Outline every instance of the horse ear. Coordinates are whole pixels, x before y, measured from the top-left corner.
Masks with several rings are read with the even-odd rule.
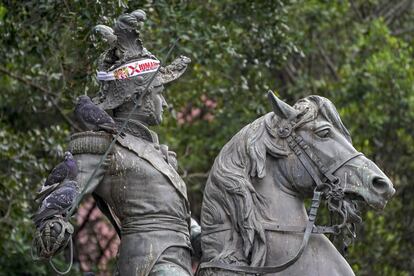
[[[298,113],[298,111],[296,110],[288,104],[276,97],[273,92],[269,90],[268,93],[268,98],[272,106],[273,110],[274,113],[280,117],[286,119],[291,119],[295,117]]]

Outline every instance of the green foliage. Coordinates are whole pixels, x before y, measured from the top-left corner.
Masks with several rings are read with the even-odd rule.
[[[357,42],[358,50],[365,58],[355,59],[355,65],[344,66],[343,73],[343,79],[338,90],[342,93],[340,100],[344,102],[343,108],[350,111],[343,114],[352,121],[352,131],[357,134],[355,142],[362,150],[374,158],[392,178],[400,196],[411,189],[408,177],[414,169],[413,150],[414,90],[413,49],[408,43],[391,35],[389,30],[382,20],[376,20],[367,30],[367,34],[363,37],[359,37]],[[413,210],[414,206],[401,197],[396,197],[383,215],[377,217],[368,212],[366,219],[366,229],[364,236],[367,242],[379,251],[378,254],[363,254],[363,258],[359,262],[363,263],[375,261],[371,269],[366,269],[361,266],[361,270],[367,273],[390,275],[402,275],[405,266],[413,268],[412,258],[407,259],[401,252],[412,252],[414,248],[411,237],[406,232],[407,227],[413,227],[408,222]],[[364,247],[361,240],[354,249],[358,257]],[[359,97],[359,104],[351,101]]]
[[[50,274],[48,267],[31,261],[30,245],[33,228],[29,215],[36,209],[33,196],[51,168],[59,161],[67,144],[69,133],[74,130],[72,111],[74,98],[85,93],[93,96],[98,89],[94,76],[96,58],[107,45],[91,39],[91,30],[95,24],[111,24],[118,14],[140,8],[145,10],[149,19],[142,34],[145,46],[161,60],[176,37],[180,39],[173,56],[185,55],[193,59],[190,68],[180,80],[167,87],[166,98],[181,116],[199,109],[202,114],[182,123],[167,114],[164,124],[158,128],[161,140],[178,153],[180,170],[189,186],[193,212],[198,215],[205,176],[222,146],[243,126],[270,110],[265,96],[268,89],[278,89],[280,96],[291,103],[308,94],[318,94],[330,98],[339,109],[343,120],[350,130],[356,147],[379,164],[393,180],[398,192],[382,214],[364,211],[364,224],[355,245],[351,246],[348,258],[357,275],[408,275],[414,268],[410,252],[414,252],[413,237],[414,189],[410,182],[410,175],[414,168],[413,151],[414,88],[413,49],[413,15],[411,1],[402,0],[338,1],[313,0],[309,1],[148,1],[144,3],[117,1],[12,1],[0,2],[0,61],[0,150],[0,225],[2,232],[0,239],[0,275]],[[215,107],[206,107],[206,99],[214,101]]]
[[[364,223],[359,232],[359,236],[355,244],[350,247],[348,259],[357,275],[408,275],[414,268],[412,257],[408,252],[414,252],[414,244],[412,236],[414,203],[408,199],[413,196],[413,189],[409,179],[414,168],[413,149],[414,122],[413,51],[412,45],[413,37],[404,33],[404,28],[413,28],[406,22],[413,18],[412,9],[403,1],[369,1],[340,1],[311,1],[304,6],[292,5],[290,12],[290,18],[300,19],[289,24],[293,30],[305,25],[302,31],[296,33],[298,46],[305,54],[305,58],[292,58],[282,71],[288,78],[288,85],[282,90],[282,94],[296,99],[308,94],[319,94],[329,97],[338,108],[344,122],[349,128],[355,146],[378,164],[394,182],[397,193],[383,212],[378,214],[365,208]],[[395,35],[403,32],[405,35]]]
[[[2,91],[0,99],[0,228],[2,232],[0,242],[0,275],[46,275],[52,272],[45,264],[32,261],[30,250],[34,226],[30,218],[37,206],[34,201],[34,196],[50,170],[61,160],[68,141],[70,130],[69,124],[74,98],[91,87],[92,65],[87,57],[94,49],[88,38],[89,31],[103,15],[113,16],[121,10],[117,4],[103,5],[88,4],[75,2],[70,7],[59,1],[9,1],[0,4],[0,30],[2,34],[0,41],[1,49],[0,54],[1,66],[0,84]]]

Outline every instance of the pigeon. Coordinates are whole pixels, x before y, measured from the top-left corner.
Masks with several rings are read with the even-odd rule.
[[[78,97],[78,101],[75,110],[75,115],[80,123],[82,124],[85,129],[94,131],[99,130],[103,130],[108,132],[112,134],[117,134],[118,132],[116,125],[113,119],[102,109],[94,104],[88,96],[83,95],[83,96]]]
[[[39,209],[32,217],[32,218],[37,228],[41,227],[43,221],[51,218],[56,216],[60,216],[65,217],[72,206],[75,200],[80,193],[78,187],[77,182],[73,180],[66,179],[59,187],[52,192],[43,200],[41,205]]]
[[[72,152],[65,152],[64,161],[55,166],[47,178],[45,182],[35,198],[37,200],[41,199],[42,200],[52,191],[56,188],[57,184],[59,184],[66,179],[75,180],[78,174],[78,169],[76,161],[71,153]]]
[[[58,164],[51,172],[47,178],[46,183],[45,181],[44,186],[48,186],[53,185],[53,184],[62,182],[63,180],[67,178],[71,180],[75,180],[77,176],[78,172],[78,168],[75,160],[72,155],[70,151],[64,153],[64,161]]]

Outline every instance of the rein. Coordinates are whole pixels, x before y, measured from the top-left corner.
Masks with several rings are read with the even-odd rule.
[[[255,274],[257,275],[275,273],[283,271],[295,263],[300,258],[306,247],[312,233],[326,233],[339,234],[341,230],[345,225],[346,219],[339,225],[329,226],[316,226],[315,222],[320,204],[322,194],[326,197],[330,206],[334,206],[333,200],[340,201],[344,196],[344,192],[340,184],[340,179],[333,174],[351,160],[364,154],[358,152],[348,155],[341,159],[328,168],[324,165],[320,158],[313,153],[302,137],[294,132],[295,125],[287,124],[277,130],[277,135],[282,139],[286,140],[290,148],[300,161],[315,183],[316,186],[314,190],[306,226],[301,244],[295,256],[283,263],[275,266],[263,266],[259,267],[240,265],[234,265],[216,261],[214,262],[200,263],[198,270],[209,268],[217,268],[229,271]],[[286,226],[264,223],[264,228],[271,231],[290,232],[303,232],[303,227],[295,226]],[[318,175],[322,174],[322,178]]]

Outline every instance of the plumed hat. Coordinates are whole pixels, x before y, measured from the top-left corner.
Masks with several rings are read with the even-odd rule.
[[[158,70],[158,74],[152,85],[162,85],[173,81],[181,76],[185,71],[191,60],[184,56],[177,57],[170,65],[159,68],[160,62],[155,56],[144,47],[140,35],[140,30],[143,26],[147,16],[143,10],[137,10],[133,12],[121,15],[117,20],[113,28],[103,25],[98,25],[93,29],[109,44],[110,48],[101,55],[98,61],[98,67],[97,78],[101,84],[101,89],[97,96],[93,99],[95,103],[106,109],[113,109],[131,99],[135,94],[142,93],[154,73]]]

